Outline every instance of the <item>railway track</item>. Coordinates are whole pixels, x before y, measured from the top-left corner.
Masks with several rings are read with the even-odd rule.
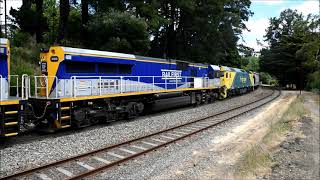
[[[88,177],[132,159],[175,142],[193,135],[236,117],[258,108],[272,101],[280,96],[281,92],[277,90],[273,90],[273,92],[259,99],[238,107],[233,108],[226,111],[220,112],[204,118],[194,120],[194,121],[154,133],[125,142],[100,149],[65,159],[49,164],[15,174],[2,178],[5,179],[41,179],[45,180],[56,179],[80,179]]]

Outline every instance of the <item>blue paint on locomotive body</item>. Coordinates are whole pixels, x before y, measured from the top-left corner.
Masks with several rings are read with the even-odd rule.
[[[158,62],[154,60],[131,59],[102,57],[80,55],[66,54],[65,57],[67,56],[72,57],[69,59],[65,58],[60,64],[58,69],[56,75],[58,79],[69,79],[74,76],[80,77],[83,76],[124,76],[124,79],[136,81],[138,79],[135,77],[127,77],[130,76],[158,76],[153,79],[145,77],[140,79],[140,82],[147,83],[160,83],[157,85],[160,87],[170,89],[176,88],[175,84],[171,84],[176,82],[177,79],[178,83],[189,82],[193,81],[192,79],[183,77],[207,77],[209,69],[208,65],[198,64],[200,65],[189,64],[182,68],[178,68],[177,63],[165,62],[167,60],[162,60],[162,62]],[[72,62],[75,66],[79,63],[87,63],[94,64],[94,70],[89,73],[71,73],[67,72],[67,63]],[[130,73],[125,73],[115,72],[111,73],[103,72],[99,71],[99,64],[112,65],[129,65],[131,68]],[[168,84],[159,84],[163,83],[165,78],[169,79],[171,80],[167,80]],[[53,86],[55,88],[55,82]]]
[[[207,76],[208,70],[207,64],[202,67],[197,67],[190,65],[184,70],[179,69],[176,64],[172,63],[145,62],[141,61],[131,60],[126,59],[108,58],[98,57],[86,56],[72,55],[72,60],[65,60],[60,63],[59,69],[56,76],[60,79],[67,79],[73,76],[162,76],[161,69],[174,70],[181,71],[181,76],[198,77],[203,77]],[[112,73],[99,73],[97,63],[115,64],[126,65],[132,65],[132,72],[128,74]],[[66,62],[80,62],[95,63],[95,71],[90,73],[66,73]]]
[[[3,78],[8,79],[9,74],[8,69],[8,64],[7,49],[6,47],[1,47],[2,51],[1,49],[2,52],[0,52],[0,74],[2,77]]]

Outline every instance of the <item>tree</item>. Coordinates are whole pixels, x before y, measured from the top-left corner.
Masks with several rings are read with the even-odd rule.
[[[289,9],[281,12],[279,19],[275,17],[270,19],[270,23],[265,36],[266,40],[269,44],[270,48],[266,49],[262,49],[261,54],[260,67],[265,71],[277,77],[281,85],[294,84],[299,88],[301,87],[305,87],[307,74],[314,72],[319,66],[319,61],[316,60],[316,53],[319,49],[320,45],[320,38],[318,30],[320,26],[319,20],[319,16],[315,15],[310,15],[305,19],[301,13],[300,14],[296,11]]]
[[[149,37],[147,29],[147,25],[144,19],[136,17],[128,12],[121,12],[114,10],[110,10],[106,13],[96,13],[92,18],[88,26],[88,32],[90,41],[88,43],[88,47],[94,49],[105,50],[117,52],[130,53],[141,54],[145,54],[149,48]]]
[[[38,27],[36,30],[36,39],[38,43],[43,41],[43,28],[45,20],[44,21],[43,14],[43,0],[35,0],[36,8],[36,17],[37,17],[36,19],[37,23],[36,23]]]
[[[58,6],[59,6],[56,1],[57,0],[44,0],[43,9],[43,15],[46,20],[46,25],[47,23],[48,27],[49,28],[45,29],[44,36],[44,42],[47,44],[53,44],[56,40],[58,36],[57,36],[59,25],[57,22],[59,22],[59,10]]]
[[[242,64],[241,68],[245,70],[255,72],[259,72],[260,70],[259,63],[259,59],[258,57],[250,56],[248,57],[244,57],[241,59],[245,62],[242,62]]]
[[[81,33],[82,41],[85,45],[87,42],[87,24],[89,19],[88,6],[88,0],[81,0],[81,23],[82,21],[81,28]]]
[[[238,36],[245,27],[244,23],[252,13],[249,11],[250,1],[248,0],[243,0],[239,1],[235,0],[226,0],[222,1],[208,0],[202,0],[198,1],[194,0],[175,0],[173,1],[161,1],[158,13],[167,20],[161,24],[159,30],[154,34],[154,38],[151,44],[150,56],[174,58],[180,59],[220,64],[224,63],[231,66],[238,65],[238,61],[240,57],[238,53],[237,46]]]
[[[32,0],[24,0],[22,1],[22,5],[19,10],[19,11],[12,9],[10,10],[10,14],[14,17],[15,21],[24,32],[27,32],[33,35],[35,27],[34,26],[34,22],[35,16],[34,9],[31,8],[32,2]]]
[[[71,5],[68,0],[60,0],[57,6],[55,0],[36,0],[37,7],[30,2],[34,0],[25,0],[24,4],[20,10],[15,12],[14,18],[18,25],[17,28],[32,35],[37,34],[37,39],[41,42],[41,35],[44,35],[44,42],[50,44],[56,43],[78,47],[109,50],[123,52],[143,54],[148,56],[182,60],[240,67],[243,63],[242,59],[239,52],[249,57],[252,53],[250,49],[237,44],[243,29],[246,29],[244,22],[253,14],[249,9],[251,3],[250,0],[166,0],[159,1],[155,0],[81,0],[81,6],[77,5],[80,1],[73,0]],[[47,26],[38,26],[40,20],[35,17],[42,14]],[[21,10],[21,9],[27,9],[25,13]]]
[[[60,10],[59,27],[58,32],[58,36],[56,42],[60,44],[61,44],[67,32],[67,28],[68,20],[69,16],[70,8],[69,0],[60,0],[60,7],[59,5]]]

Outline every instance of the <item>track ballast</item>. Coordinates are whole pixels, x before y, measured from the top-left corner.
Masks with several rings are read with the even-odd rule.
[[[204,118],[194,120],[194,121],[154,133],[128,141],[76,156],[59,161],[39,167],[5,177],[2,179],[22,179],[20,178],[31,179],[38,178],[47,180],[52,179],[79,179],[87,177],[134,158],[168,145],[192,135],[203,131],[231,119],[258,108],[272,101],[281,95],[279,90],[276,96],[267,101],[262,101],[274,95],[275,89],[273,92],[264,97],[241,106],[230,109],[229,110],[213,114]]]

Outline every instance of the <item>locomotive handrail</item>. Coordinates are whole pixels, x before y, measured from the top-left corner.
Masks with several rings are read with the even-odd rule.
[[[25,74],[23,74],[22,77],[22,87],[21,98],[23,99],[27,99],[31,96],[30,85],[30,79],[29,75]]]
[[[35,90],[35,96],[37,99],[38,95],[38,89],[45,89],[45,97],[48,98],[49,98],[49,91],[48,82],[48,78],[54,78],[54,79],[56,83],[56,87],[58,87],[58,81],[59,79],[55,76],[48,76],[42,75],[40,76],[34,76]],[[42,82],[40,81],[40,85],[42,86],[38,87],[38,78],[43,78],[45,80],[44,84],[45,85],[41,84]],[[58,90],[56,90],[55,93],[55,98],[58,98]]]
[[[10,96],[10,91],[11,87],[17,88],[16,89],[16,97],[19,97],[19,85],[18,87],[19,81],[19,76],[17,75],[9,75],[10,79],[9,77],[9,82],[8,83],[9,89],[8,93]],[[16,77],[16,85],[11,85],[11,80],[12,78],[10,77]]]
[[[71,97],[77,97],[78,90],[78,86],[76,80],[91,78],[97,79],[99,81],[98,86],[99,90],[97,95],[101,95],[103,94],[102,89],[102,82],[105,82],[104,79],[108,79],[112,78],[112,80],[116,80],[120,81],[120,83],[116,83],[111,86],[109,83],[106,88],[114,87],[113,88],[117,89],[119,93],[121,93],[125,92],[128,87],[136,87],[136,92],[138,92],[142,91],[140,82],[141,78],[152,78],[152,88],[148,89],[149,90],[154,91],[155,89],[155,85],[164,85],[165,89],[168,89],[168,85],[175,85],[175,88],[178,89],[178,85],[184,84],[188,87],[192,87],[193,81],[189,82],[188,79],[202,78],[204,81],[202,82],[202,86],[207,87],[208,87],[209,83],[208,82],[209,78],[207,77],[199,77],[177,76],[173,77],[159,76],[71,76],[70,81],[71,79],[71,84],[70,88],[71,92]],[[93,90],[94,88],[93,83],[90,79],[90,84],[88,85],[85,84],[80,86],[83,88],[87,88],[90,89],[91,93],[89,94],[93,95]],[[137,83],[127,85],[125,79],[130,80],[130,78],[136,78],[136,79],[132,81],[136,81]],[[155,78],[160,78],[165,81],[163,82],[155,82]],[[176,80],[173,82],[167,81],[169,80]],[[179,83],[178,80],[183,80]],[[183,81],[184,78],[184,83]]]
[[[167,90],[170,86],[170,89],[189,88],[195,87],[195,78],[202,78],[202,83],[201,87],[209,87],[209,77],[174,76],[176,77],[156,76],[71,76],[68,82],[64,81],[60,81],[56,76],[47,76],[43,75],[41,76],[34,76],[35,84],[35,97],[38,98],[38,89],[45,89],[45,93],[43,92],[42,96],[47,98],[52,97],[56,98],[65,96],[66,97],[75,97],[85,95],[100,95],[114,93],[136,92],[147,91],[154,91],[162,87]],[[48,79],[53,78],[56,86],[52,90],[48,85]],[[26,89],[25,85],[30,86],[30,80],[24,80],[22,81],[29,81],[27,82],[23,82],[24,88],[22,89]],[[23,97],[29,97],[31,93],[27,95],[25,90],[24,92]],[[70,94],[65,94],[67,89],[70,88]],[[88,79],[88,81],[80,82],[84,79]],[[41,84],[39,87],[39,79]],[[27,75],[22,77],[27,78]],[[54,92],[54,95],[50,94]],[[63,95],[60,95],[61,91]]]

